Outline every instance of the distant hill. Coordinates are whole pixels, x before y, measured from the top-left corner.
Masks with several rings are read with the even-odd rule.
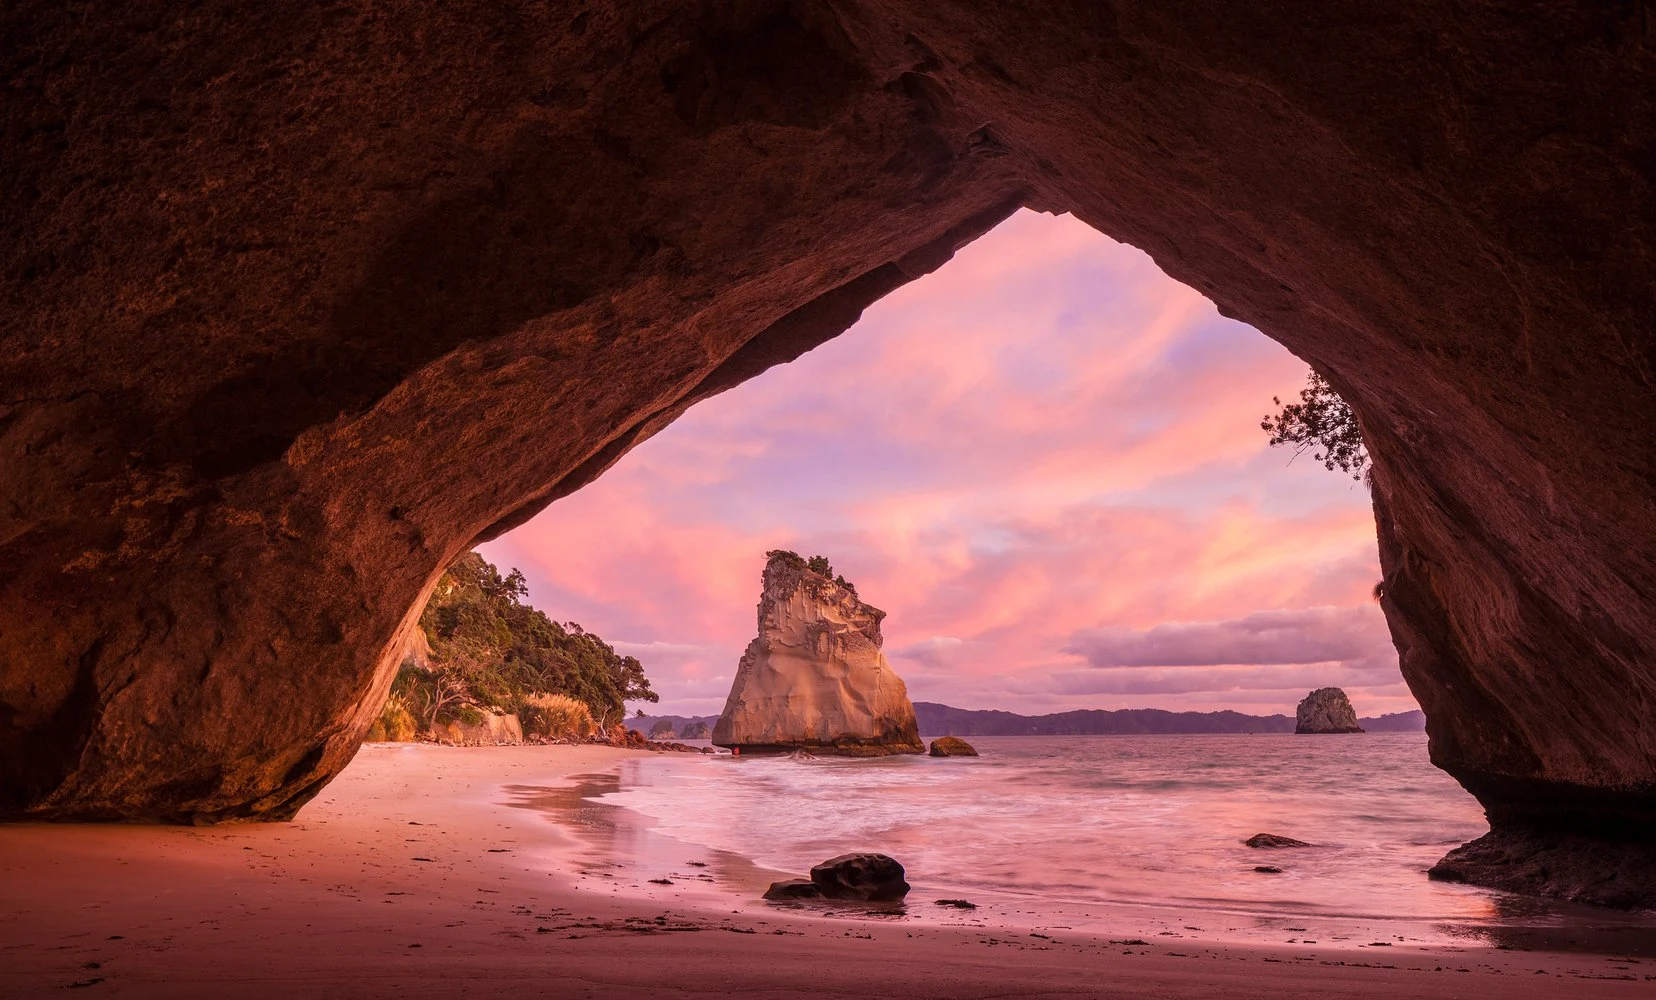
[[[1405,712],[1384,714],[1378,717],[1366,717],[1359,719],[1359,726],[1368,732],[1425,732],[1425,718],[1423,712],[1418,709]]]
[[[1295,719],[1282,715],[1258,716],[1230,711],[1208,712],[1172,712],[1158,709],[1080,710],[1037,716],[1026,716],[1003,711],[959,709],[936,703],[918,702],[914,704],[922,736],[1089,735],[1244,733],[1294,733]],[[1360,719],[1359,725],[1369,732],[1407,732],[1424,730],[1424,716],[1419,710]]]
[[[1210,712],[1173,712],[1159,709],[1079,710],[1031,717],[1003,711],[959,709],[936,703],[916,702],[914,706],[922,736],[1093,735],[1244,733],[1294,733],[1294,717],[1281,715],[1259,716],[1230,711]],[[1359,719],[1359,725],[1367,732],[1424,732],[1424,713],[1415,710]],[[661,715],[627,719],[626,726],[648,733],[658,720],[668,720],[679,733],[691,722],[704,722],[710,729],[717,723],[718,715],[698,716]]]

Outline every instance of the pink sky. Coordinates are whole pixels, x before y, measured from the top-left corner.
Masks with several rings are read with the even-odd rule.
[[[1371,589],[1379,577],[1373,523],[1365,488],[1305,457],[1268,447],[1259,418],[1303,386],[1306,366],[1249,326],[1221,318],[1208,300],[1162,274],[1146,256],[1071,219],[1024,211],[964,250],[946,267],[875,304],[851,330],[808,355],[696,407],[589,487],[481,550],[493,562],[525,571],[532,602],[556,619],[577,621],[643,661],[663,699],[653,713],[717,714],[741,652],[751,637],[764,551],[778,547],[827,556],[869,602],[888,611],[885,650],[915,699],[1022,712],[1131,707],[1289,713],[1310,687],[1344,686],[1361,715],[1413,709]]]

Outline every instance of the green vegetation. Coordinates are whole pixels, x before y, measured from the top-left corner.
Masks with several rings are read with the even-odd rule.
[[[584,736],[622,722],[625,701],[658,702],[637,658],[619,655],[612,647],[574,622],[559,624],[524,602],[528,585],[516,568],[504,576],[477,553],[467,553],[441,577],[419,621],[430,655],[405,659],[393,684],[391,694],[369,739],[407,739],[417,732],[453,721],[478,724],[485,710],[518,713],[527,734]]]
[[[771,550],[766,553],[767,562],[780,559],[796,569],[807,569],[821,576],[833,579],[836,584],[848,590],[855,595],[857,591],[855,586],[843,576],[835,575],[830,562],[827,557],[820,555],[813,555],[808,560],[791,550]]]
[[[1271,446],[1293,445],[1297,455],[1314,448],[1313,457],[1330,470],[1340,469],[1358,480],[1365,480],[1370,462],[1356,417],[1348,405],[1320,374],[1312,370],[1308,387],[1302,391],[1300,403],[1283,404],[1279,397],[1272,400],[1282,408],[1276,415],[1266,415],[1260,426],[1270,435]]]

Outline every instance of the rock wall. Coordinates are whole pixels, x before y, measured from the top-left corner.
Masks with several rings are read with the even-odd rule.
[[[1345,692],[1336,686],[1312,690],[1297,706],[1295,734],[1346,734],[1363,732],[1355,712]]]
[[[1241,6],[1201,0],[977,4],[888,0],[343,3],[312,5],[17,2],[0,11],[6,114],[0,154],[0,675],[0,815],[209,821],[289,816],[348,761],[386,690],[402,636],[444,563],[587,482],[690,405],[838,334],[873,300],[930,270],[1018,205],[1068,212],[1151,253],[1162,267],[1314,364],[1355,407],[1372,453],[1386,611],[1409,683],[1428,715],[1433,758],[1478,796],[1503,831],[1561,828],[1647,845],[1656,829],[1656,333],[1656,46],[1639,5],[1362,0]]]
[[[749,751],[777,752],[798,749],[837,755],[868,756],[925,752],[905,685],[881,652],[883,611],[862,602],[854,590],[807,568],[795,553],[768,552],[758,610],[758,634],[744,651],[725,707],[712,732],[713,744]]]

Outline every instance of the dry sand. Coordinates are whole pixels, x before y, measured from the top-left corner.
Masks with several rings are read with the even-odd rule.
[[[830,918],[764,907],[731,912],[715,895],[672,892],[664,899],[587,888],[603,879],[581,876],[581,840],[524,803],[525,789],[572,786],[571,777],[613,769],[634,750],[545,747],[470,749],[373,745],[293,823],[198,829],[124,826],[0,826],[0,995],[166,997],[393,997],[802,997],[1290,997],[1649,997],[1656,994],[1656,962],[1592,955],[1457,948],[1400,947],[1366,952],[1241,946],[1189,939],[1163,944],[1069,934],[1042,938],[1011,930]]]

